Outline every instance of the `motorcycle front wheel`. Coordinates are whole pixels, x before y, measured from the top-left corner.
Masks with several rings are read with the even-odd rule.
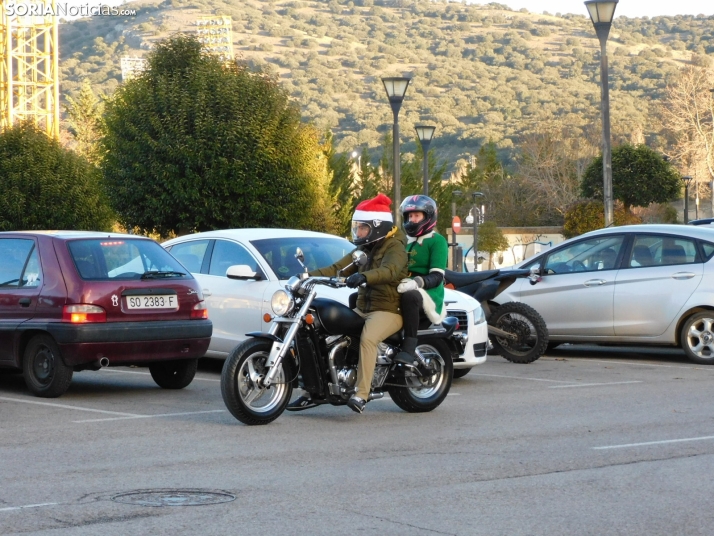
[[[291,397],[292,391],[291,378],[289,374],[290,367],[284,359],[270,387],[266,389],[260,386],[259,381],[269,372],[266,366],[272,346],[272,341],[252,338],[243,342],[233,350],[224,363],[221,376],[221,390],[224,402],[232,415],[242,423],[250,425],[262,425],[270,423],[283,413]]]
[[[491,341],[493,345],[493,352],[512,362],[524,364],[533,362],[545,353],[549,341],[546,323],[537,311],[528,305],[520,302],[508,302],[501,305],[496,309],[488,320],[488,324],[515,335],[515,339],[491,335]]]
[[[453,364],[448,346],[438,339],[424,341],[418,341],[417,350],[430,364],[429,373],[421,377],[409,376],[405,378],[407,387],[389,387],[390,396],[396,405],[405,411],[412,413],[428,412],[438,407],[446,397],[450,389],[453,377]]]

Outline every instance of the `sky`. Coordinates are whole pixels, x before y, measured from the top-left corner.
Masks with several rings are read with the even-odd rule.
[[[669,15],[696,15],[703,14],[709,16],[714,15],[714,0],[620,0],[615,11],[615,16],[621,15],[633,18],[646,16],[650,17]],[[515,9],[527,8],[531,13],[541,13],[547,10],[550,14],[561,13],[574,13],[589,16],[583,0],[493,0]],[[473,3],[487,4],[490,0],[479,0]]]

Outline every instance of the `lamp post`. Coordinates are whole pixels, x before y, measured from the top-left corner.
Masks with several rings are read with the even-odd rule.
[[[404,77],[384,77],[382,81],[386,91],[393,113],[394,120],[393,127],[393,156],[394,178],[394,220],[397,227],[401,227],[401,215],[399,208],[401,201],[399,135],[398,114],[411,79]]]
[[[684,209],[684,224],[689,224],[689,186],[693,178],[690,176],[683,176],[682,179],[685,185]]]
[[[453,223],[456,217],[456,199],[462,196],[462,192],[459,190],[453,190],[452,193],[452,241],[454,241],[450,244],[452,247],[452,270],[457,271],[457,253],[456,249],[457,245],[456,238],[456,233],[453,229]]]
[[[618,0],[589,0],[584,2],[588,10],[601,46],[601,107],[602,129],[603,161],[603,184],[605,228],[613,225],[613,217],[614,213],[612,179],[610,121],[608,67],[606,45]]]
[[[435,126],[421,125],[416,125],[415,128],[422,148],[423,156],[423,195],[428,196],[428,149],[436,128]]]

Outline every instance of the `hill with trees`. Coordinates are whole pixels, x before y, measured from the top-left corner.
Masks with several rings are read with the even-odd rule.
[[[166,0],[129,3],[124,7],[137,9],[137,17],[100,17],[64,22],[60,26],[61,92],[76,99],[86,78],[98,94],[112,94],[122,82],[120,62],[121,56],[143,56],[158,41],[177,32],[194,32],[196,18],[201,15],[231,15],[233,22],[234,51],[238,61],[273,74],[301,108],[303,119],[312,121],[320,131],[331,130],[338,152],[378,148],[391,130],[392,116],[380,78],[389,75],[413,76],[400,116],[406,161],[416,154],[413,125],[424,121],[438,126],[431,150],[453,170],[491,141],[503,161],[517,160],[519,148],[535,134],[556,131],[570,140],[581,141],[579,150],[590,159],[598,152],[600,103],[599,46],[588,16],[515,11],[496,2],[485,5],[414,0],[240,0]],[[608,42],[613,138],[662,150],[667,145],[656,111],[665,96],[666,87],[686,64],[709,66],[714,58],[714,17],[681,16],[646,18],[616,17]]]

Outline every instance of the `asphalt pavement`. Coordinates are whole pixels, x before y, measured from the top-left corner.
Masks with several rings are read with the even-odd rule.
[[[161,390],[143,368],[113,368],[76,374],[68,392],[58,400],[30,397],[20,375],[0,373],[0,534],[84,535],[169,534],[323,534],[496,535],[711,534],[714,524],[711,502],[714,468],[714,367],[691,365],[679,350],[563,346],[530,365],[512,364],[495,355],[454,384],[444,404],[429,414],[406,414],[387,398],[369,403],[362,416],[344,407],[324,406],[298,413],[286,413],[269,426],[245,427],[226,411],[220,392],[220,361],[203,362],[193,383],[182,391]]]

